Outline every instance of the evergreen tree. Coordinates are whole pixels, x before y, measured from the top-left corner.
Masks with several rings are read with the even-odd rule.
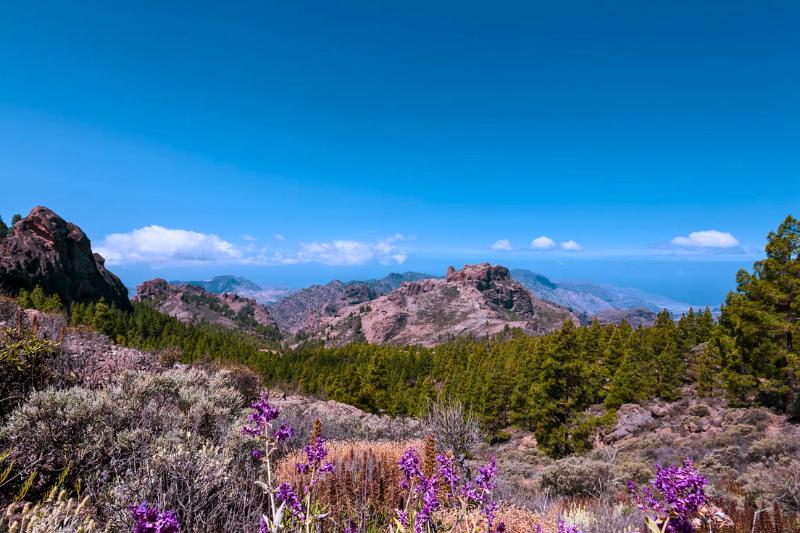
[[[2,216],[0,216],[0,240],[1,240],[7,236],[9,232],[9,228],[5,223],[2,218]]]
[[[724,335],[732,339],[733,348],[723,355],[725,388],[733,400],[741,403],[756,400],[762,404],[783,409],[793,408],[800,415],[798,376],[800,365],[797,339],[800,334],[800,237],[800,223],[789,215],[775,232],[770,232],[765,250],[766,258],[755,263],[753,274],[741,269],[737,275],[737,290],[728,295],[720,319],[720,326]]]
[[[24,309],[30,309],[34,308],[33,302],[32,302],[30,294],[27,290],[23,288],[19,292],[17,298],[17,302],[20,307]]]
[[[720,373],[721,359],[719,347],[715,342],[706,342],[698,353],[695,363],[694,373],[695,377],[697,394],[701,397],[714,397],[720,387]]]
[[[33,309],[42,310],[45,305],[46,301],[46,296],[43,289],[40,285],[37,285],[31,293],[30,297]]]
[[[22,220],[22,216],[19,214],[14,214],[12,217],[11,221],[11,225],[12,227],[18,222]]]

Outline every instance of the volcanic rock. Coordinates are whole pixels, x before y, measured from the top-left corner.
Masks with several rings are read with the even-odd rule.
[[[46,294],[57,294],[67,304],[74,302],[84,303],[93,302],[103,297],[108,304],[124,310],[131,310],[126,288],[119,278],[105,268],[104,261],[100,255],[92,252],[90,240],[78,226],[68,222],[46,207],[38,206],[33,209],[29,215],[14,225],[9,235],[0,241],[0,294],[15,295],[22,289],[31,290],[40,284]]]

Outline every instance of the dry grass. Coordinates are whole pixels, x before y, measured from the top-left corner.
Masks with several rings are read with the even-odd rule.
[[[392,442],[388,441],[334,441],[327,444],[329,452],[328,458],[335,466],[334,472],[324,476],[315,489],[315,493],[322,507],[331,513],[331,518],[339,525],[349,518],[358,517],[363,526],[385,524],[403,504],[403,493],[399,485],[402,475],[397,461],[408,447],[423,451],[423,441]],[[302,450],[297,450],[286,456],[277,467],[277,479],[281,482],[288,482],[298,489],[308,481],[307,476],[296,473],[295,464],[306,461]]]

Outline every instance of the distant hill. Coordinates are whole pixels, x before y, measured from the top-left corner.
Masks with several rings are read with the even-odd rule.
[[[244,297],[252,299],[261,304],[266,304],[274,302],[287,295],[291,291],[283,288],[263,288],[254,282],[244,277],[228,275],[213,276],[210,280],[194,281],[171,281],[170,284],[175,285],[190,285],[202,288],[207,292],[215,294],[222,294],[226,293],[237,294]]]
[[[524,269],[512,269],[511,276],[524,285],[537,297],[568,307],[576,313],[591,316],[615,309],[639,309],[655,312],[665,309],[676,315],[686,312],[691,305],[664,296],[652,294],[638,289],[618,287],[607,284],[600,284],[589,281],[577,281],[555,282],[540,274]],[[604,316],[615,316],[612,312]]]
[[[195,281],[170,281],[169,283],[175,285],[191,285],[203,288],[205,291],[213,293],[220,294],[227,292],[234,293],[240,290],[256,291],[261,290],[260,286],[254,282],[246,278],[237,276],[228,275],[214,276],[211,280]]]

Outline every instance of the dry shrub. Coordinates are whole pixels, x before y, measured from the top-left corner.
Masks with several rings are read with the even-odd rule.
[[[610,489],[615,480],[612,465],[606,462],[579,457],[570,457],[559,461],[543,469],[541,476],[541,484],[542,488],[560,496],[600,496]]]
[[[543,517],[536,513],[517,507],[503,504],[498,508],[494,524],[503,523],[508,533],[533,533],[537,524],[541,526],[543,533],[556,533],[558,522],[548,517]],[[441,521],[443,527],[442,531],[450,531],[454,526],[456,521],[460,518],[459,522],[463,528],[464,523],[474,524],[478,526],[477,531],[484,531],[486,527],[485,518],[479,509],[472,510],[466,517],[458,517],[454,511],[449,509],[436,512],[436,518]]]
[[[65,469],[70,468],[72,476],[87,483],[87,489],[100,488],[142,460],[150,443],[164,435],[189,431],[216,444],[222,441],[241,414],[241,397],[233,390],[223,386],[212,376],[196,370],[187,371],[171,370],[160,374],[142,373],[124,373],[115,384],[96,389],[74,388],[63,390],[49,389],[32,393],[24,404],[14,411],[0,430],[0,445],[11,452],[10,458],[20,479],[24,479],[34,471],[38,472],[36,489],[40,491],[49,486]]]
[[[93,511],[88,502],[89,498],[85,497],[80,501],[67,497],[66,492],[62,490],[57,492],[54,488],[42,502],[35,504],[28,502],[12,504],[6,509],[4,517],[0,518],[0,531],[7,523],[8,531],[16,533],[47,533],[51,532],[70,533],[98,533],[104,530],[98,526],[93,517]]]
[[[331,517],[339,526],[349,518],[357,517],[363,528],[385,524],[395,515],[395,510],[402,507],[404,494],[399,485],[403,475],[398,466],[398,460],[407,448],[423,449],[421,441],[393,442],[336,441],[327,443],[329,454],[327,459],[335,465],[333,472],[324,476],[315,489],[322,507],[331,513]],[[306,477],[296,472],[295,464],[306,461],[302,449],[288,454],[277,467],[277,480],[289,482],[298,489],[309,481]]]
[[[793,513],[800,513],[800,460],[784,458],[779,461],[765,463],[756,468],[752,468],[739,479],[744,493],[749,499],[758,503],[764,507],[776,501],[785,511]]]

